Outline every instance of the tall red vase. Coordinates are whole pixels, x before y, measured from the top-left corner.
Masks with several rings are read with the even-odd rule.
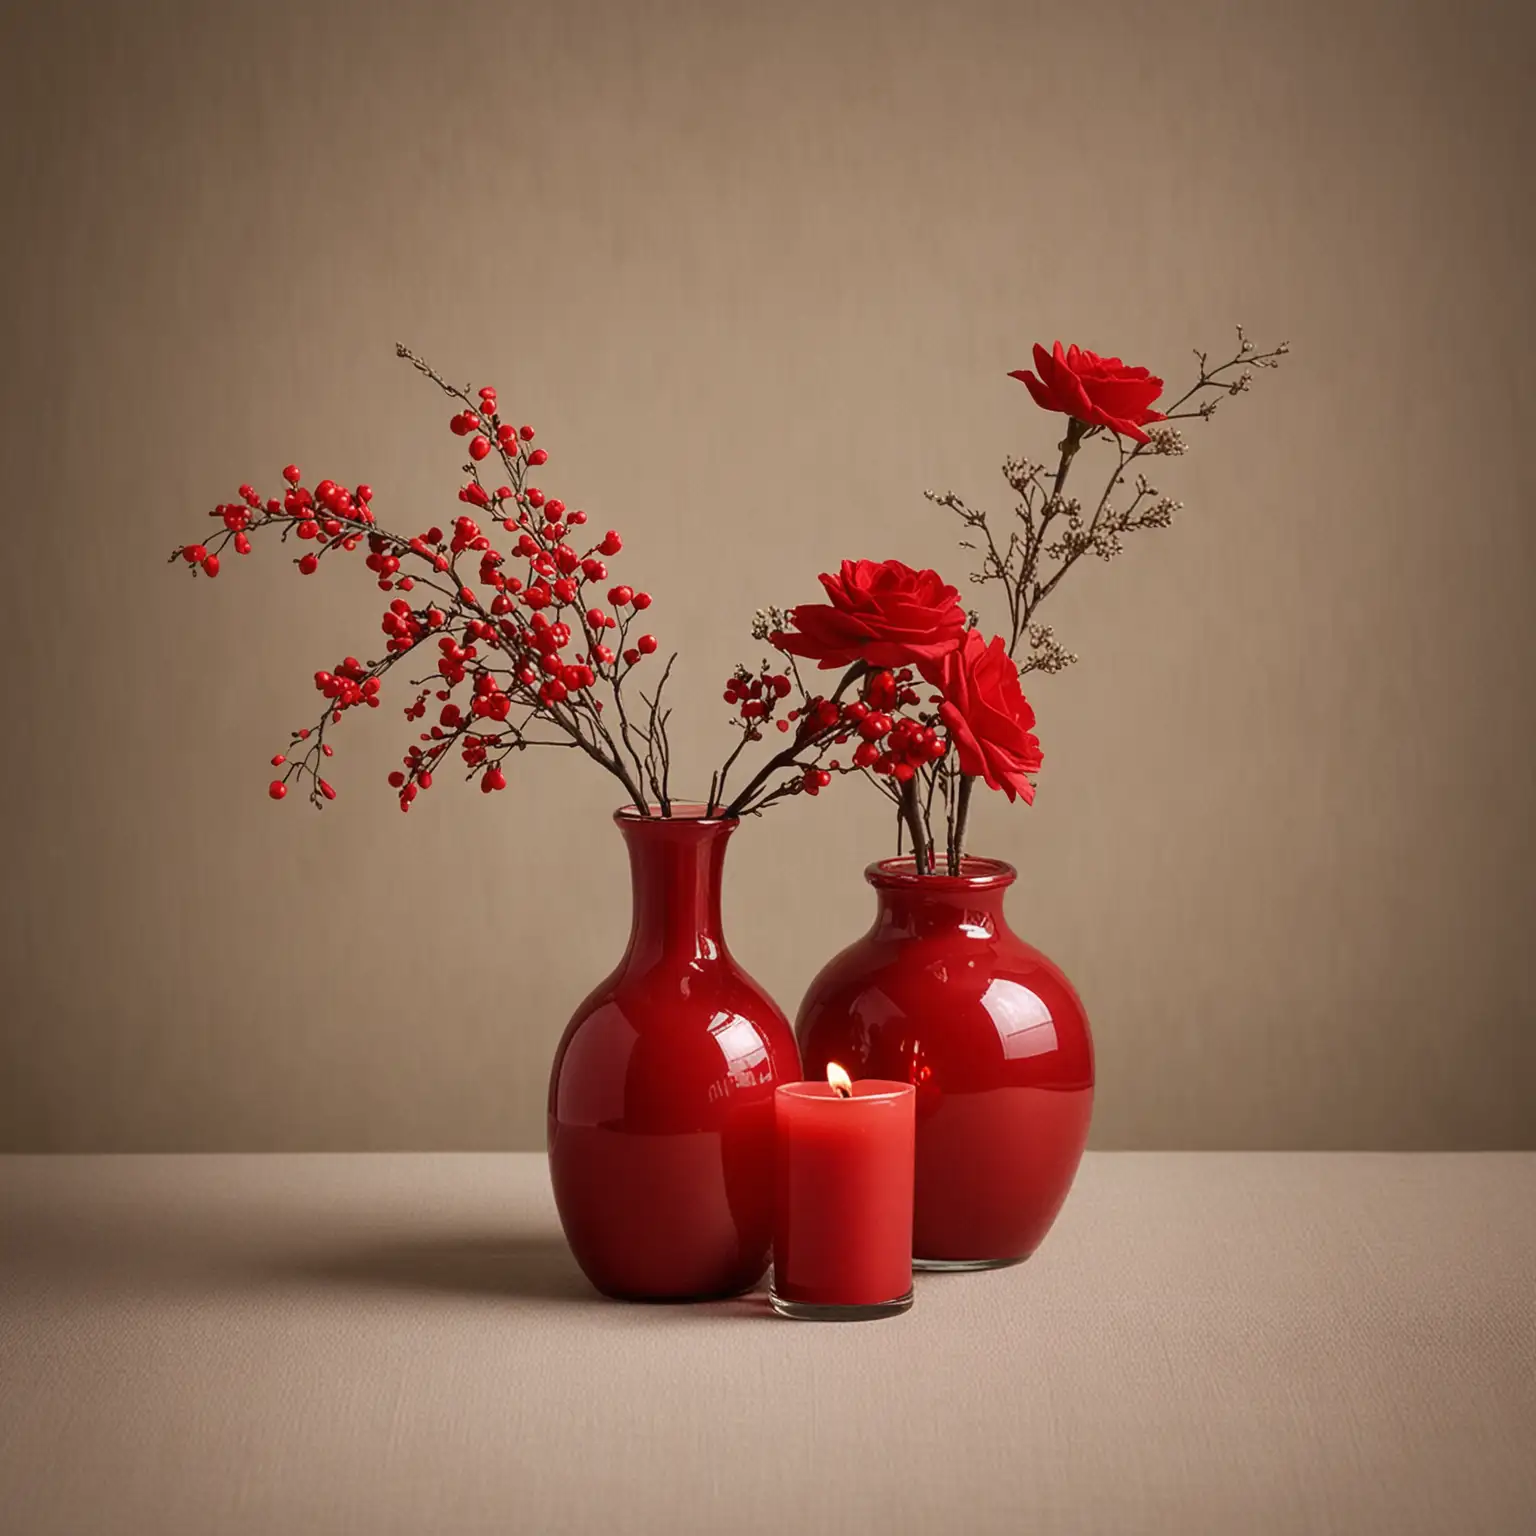
[[[1003,899],[1017,872],[1004,862],[966,858],[959,876],[919,876],[911,859],[882,860],[865,871],[878,896],[875,923],[868,933],[829,962],[812,983],[798,1015],[797,1030],[807,1078],[820,1079],[833,1059],[855,1076],[908,1081],[916,1086],[914,1264],[928,1268],[985,1268],[1024,1259],[1039,1246],[1067,1197],[1086,1142],[1093,1100],[1094,1064],[1090,1031],[1081,1001],[1060,968],[1010,930]]]
[[[721,869],[735,819],[705,818],[702,807],[676,807],[664,820],[621,809],[614,818],[628,846],[634,913],[628,947],[616,970],[578,1007],[558,1048],[550,1078],[548,1139],[554,1195],[568,1241],[585,1275],[605,1294],[635,1300],[692,1300],[737,1294],[753,1286],[766,1271],[774,1220],[774,1089],[799,1077],[795,1040],[784,1015],[733,959],[722,936]]]

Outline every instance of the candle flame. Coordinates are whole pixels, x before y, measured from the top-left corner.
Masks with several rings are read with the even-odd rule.
[[[852,1098],[852,1081],[848,1073],[838,1064],[830,1061],[827,1068],[827,1080],[839,1098]]]

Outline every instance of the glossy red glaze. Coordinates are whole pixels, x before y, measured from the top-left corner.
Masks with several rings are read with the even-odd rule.
[[[878,896],[873,929],[831,961],[813,981],[800,1010],[797,1028],[806,1077],[819,1079],[832,1059],[856,1077],[910,1081],[917,1089],[913,1260],[946,1263],[1002,1262],[1027,1257],[1041,1242],[1067,1196],[1087,1138],[1095,1082],[1091,1037],[1081,1001],[1060,968],[1009,930],[1003,896],[1016,877],[1011,865],[967,858],[958,877],[917,876],[910,859],[881,861],[865,871]]]
[[[687,1300],[735,1294],[754,1286],[767,1268],[774,1209],[774,1089],[800,1076],[794,1039],[784,1015],[732,958],[721,933],[721,876],[726,844],[736,821],[704,818],[700,807],[677,807],[669,819],[642,818],[630,809],[614,816],[629,849],[634,915],[628,947],[617,968],[577,1009],[558,1048],[551,1075],[548,1128],[551,1175],[557,1207],[574,1255],[593,1285],[609,1295],[636,1300]]]

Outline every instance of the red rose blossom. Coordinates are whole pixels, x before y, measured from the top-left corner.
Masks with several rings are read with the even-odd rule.
[[[1144,443],[1149,439],[1142,426],[1166,419],[1149,406],[1162,392],[1164,382],[1142,367],[1128,367],[1118,358],[1104,358],[1073,345],[1065,351],[1058,340],[1050,354],[1037,342],[1033,354],[1039,377],[1031,370],[1015,370],[1009,376],[1023,381],[1038,405]]]
[[[1019,797],[1032,804],[1035,788],[1026,775],[1038,772],[1044,760],[1034,731],[1035,715],[1022,690],[1018,669],[1000,636],[987,643],[975,629],[966,632],[959,648],[940,659],[919,664],[924,677],[944,694],[939,714],[957,750],[961,772],[982,777],[991,789],[1001,789],[1011,802]]]
[[[938,658],[958,647],[966,623],[956,591],[931,570],[916,571],[899,561],[843,561],[838,575],[820,575],[831,604],[803,604],[790,611],[796,631],[774,635],[774,643],[790,654],[817,660],[822,669],[846,667],[860,660],[879,668]]]

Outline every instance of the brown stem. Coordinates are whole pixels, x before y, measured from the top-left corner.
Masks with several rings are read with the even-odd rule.
[[[912,839],[915,868],[918,874],[929,874],[929,849],[923,825],[921,810],[917,793],[917,782],[915,774],[903,787],[901,805],[902,814]]]
[[[1075,417],[1070,417],[1066,436],[1060,445],[1061,455],[1050,498],[1052,502],[1060,496],[1072,462],[1087,430],[1088,424]]]
[[[962,870],[965,841],[975,775],[961,773],[960,777],[954,837],[949,853],[952,874],[958,875]]]

